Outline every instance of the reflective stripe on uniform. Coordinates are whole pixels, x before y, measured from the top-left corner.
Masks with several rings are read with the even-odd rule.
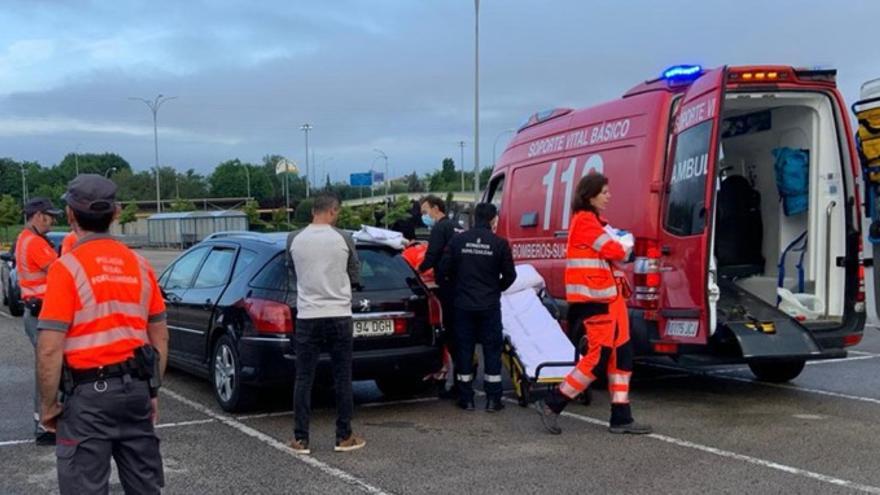
[[[612,403],[620,404],[629,402],[628,397],[628,392],[624,391],[615,391],[611,393],[611,399]]]
[[[98,347],[111,344],[124,339],[132,339],[139,340],[143,342],[147,342],[147,335],[146,330],[140,330],[127,326],[121,326],[101,331],[94,333],[72,337],[66,337],[64,341],[64,349],[65,353],[78,350]]]
[[[71,252],[58,260],[69,272],[74,281],[82,307],[90,306],[95,304],[95,296],[85,270],[77,258]]]
[[[471,382],[473,379],[473,375],[471,374],[464,375],[462,374],[456,374],[456,379],[461,382]]]
[[[501,383],[502,379],[501,375],[491,375],[488,374],[484,375],[484,381],[488,383]]]
[[[569,374],[568,377],[572,379],[585,387],[585,388],[589,386],[594,380],[592,377],[588,376],[575,367]]]
[[[146,311],[149,306],[152,293],[152,289],[149,276],[150,267],[146,259],[136,253],[135,253],[139,266],[139,270],[141,281],[141,296],[140,300],[141,304]]]
[[[46,283],[41,285],[30,287],[24,285],[20,285],[22,299],[26,299],[30,297],[36,297],[45,294],[47,287]]]
[[[568,259],[566,263],[566,268],[579,268],[602,269],[608,269],[609,267],[606,261],[601,259],[589,258],[578,258],[576,259]]]
[[[594,299],[603,299],[614,298],[617,294],[617,289],[615,285],[604,289],[593,289],[581,284],[566,284],[566,292],[569,294],[575,294]]]
[[[21,273],[17,272],[18,278],[21,280],[33,280],[40,281],[46,279],[46,274],[41,272],[36,272],[22,271]]]
[[[560,384],[559,390],[561,393],[570,399],[574,399],[578,395],[582,392],[581,391],[572,386],[565,381]]]
[[[610,385],[628,385],[630,381],[630,375],[628,374],[617,373],[613,373],[608,375],[608,380]]]
[[[122,302],[115,300],[110,300],[105,302],[84,306],[82,309],[75,311],[72,325],[77,325],[103,318],[112,314],[121,314],[137,318],[147,319],[147,308],[141,304]]]
[[[605,244],[612,240],[609,234],[603,233],[594,240],[592,247],[597,253],[601,251]]]

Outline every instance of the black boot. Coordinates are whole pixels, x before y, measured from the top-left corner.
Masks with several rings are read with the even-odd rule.
[[[500,397],[487,397],[486,404],[485,408],[486,412],[492,413],[499,412],[504,409],[504,405]]]
[[[544,427],[550,433],[556,435],[561,434],[562,430],[558,425],[558,420],[560,415],[570,400],[559,391],[558,388],[554,388],[546,398],[535,403],[535,406]]]
[[[630,405],[628,404],[612,404],[612,413],[609,428],[609,432],[617,434],[649,434],[653,431],[650,425],[636,423],[632,417]]]

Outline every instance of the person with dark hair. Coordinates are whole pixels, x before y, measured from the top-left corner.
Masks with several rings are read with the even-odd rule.
[[[603,174],[592,173],[579,180],[572,203],[573,218],[569,229],[565,275],[566,298],[569,304],[570,321],[575,321],[575,327],[585,329],[588,346],[586,352],[559,387],[553,389],[547,398],[536,403],[536,408],[546,429],[553,434],[561,434],[557,419],[568,403],[586,390],[600,373],[607,373],[609,392],[611,396],[611,415],[609,431],[614,433],[646,434],[652,431],[650,426],[637,423],[633,420],[629,400],[629,385],[633,367],[633,351],[630,339],[626,300],[629,296],[629,289],[623,273],[615,269],[613,263],[629,259],[631,246],[623,244],[606,229],[607,224],[600,215],[607,205],[611,197],[607,178]]]
[[[486,412],[496,412],[502,410],[501,356],[502,352],[501,293],[511,285],[517,277],[508,241],[494,234],[498,221],[497,208],[489,203],[479,203],[475,209],[474,228],[453,237],[442,260],[440,270],[441,277],[449,280],[453,295],[457,358],[455,376],[459,392],[458,407],[467,410],[474,410],[473,369],[473,356],[476,342],[482,344],[484,373],[484,390],[486,394]]]
[[[453,295],[447,283],[442,277],[438,277],[439,265],[445,251],[450,241],[455,234],[455,224],[446,216],[446,203],[440,198],[433,195],[427,195],[420,200],[423,224],[431,230],[427,250],[423,261],[418,268],[419,273],[433,269],[438,288],[436,294],[441,304],[443,319],[443,344],[452,359],[452,369],[456,367],[456,361],[454,321]],[[450,390],[446,391],[446,378],[437,381],[438,394],[441,398],[456,399],[458,393],[455,384]]]
[[[167,360],[168,340],[165,305],[152,268],[144,258],[106,233],[119,212],[115,197],[117,185],[100,175],[82,174],[71,181],[65,195],[67,218],[79,238],[71,251],[61,257],[49,268],[45,303],[39,316],[38,359],[42,423],[49,431],[57,431],[57,469],[61,494],[108,493],[112,457],[117,467],[120,481],[125,493],[158,494],[164,485],[163,467],[155,425],[158,418],[158,391]],[[56,401],[59,387],[64,395],[63,406]]]
[[[360,264],[352,235],[334,227],[339,215],[341,202],[335,196],[323,194],[315,199],[312,210],[313,221],[304,228],[293,232],[288,236],[287,247],[288,263],[295,275],[297,290],[296,331],[294,337],[296,363],[295,367],[294,406],[295,419],[294,438],[287,445],[299,454],[310,454],[309,432],[312,388],[321,351],[329,352],[332,363],[337,412],[335,452],[346,452],[364,447],[365,440],[352,432],[351,422],[353,411],[352,372],[353,333],[352,310],[352,288],[360,286]]]
[[[16,269],[25,309],[23,320],[24,330],[32,345],[36,350],[38,318],[45,294],[47,276],[50,265],[57,259],[57,255],[46,235],[62,212],[54,207],[47,198],[39,197],[29,200],[25,206],[26,225],[17,239],[14,251],[16,259]],[[37,445],[55,445],[55,435],[41,426],[39,419],[40,405],[38,385],[35,385],[34,398],[34,434]]]

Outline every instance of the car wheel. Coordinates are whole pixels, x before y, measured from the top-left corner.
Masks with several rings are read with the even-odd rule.
[[[24,315],[24,305],[20,298],[20,294],[16,291],[10,289],[8,298],[9,302],[8,306],[10,311],[11,315],[16,317]]]
[[[753,362],[748,364],[752,372],[759,380],[774,383],[781,383],[789,381],[798,376],[803,370],[805,366],[805,360],[793,360],[787,361]]]
[[[222,409],[228,412],[236,412],[245,409],[250,403],[250,391],[240,383],[241,371],[241,366],[237,348],[233,340],[227,335],[222,335],[216,343],[213,350],[211,364],[211,373],[214,395]]]
[[[377,388],[387,397],[406,397],[415,395],[425,391],[430,385],[428,381],[423,380],[421,376],[415,377],[406,376],[406,377],[395,376],[393,377],[384,377],[376,379]]]

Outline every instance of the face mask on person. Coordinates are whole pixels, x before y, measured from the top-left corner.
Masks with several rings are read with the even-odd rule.
[[[435,220],[428,214],[423,214],[422,217],[422,222],[426,227],[430,228],[435,224]]]

